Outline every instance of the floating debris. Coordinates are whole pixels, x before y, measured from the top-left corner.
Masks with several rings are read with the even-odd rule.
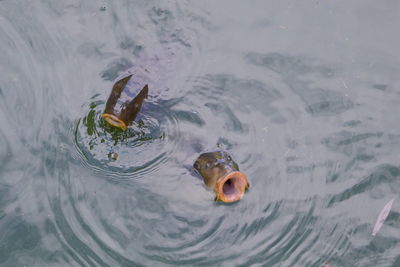
[[[380,229],[382,227],[385,220],[388,216],[391,209],[392,205],[394,201],[394,199],[392,199],[384,206],[379,215],[376,222],[372,232],[372,235],[375,236]]]

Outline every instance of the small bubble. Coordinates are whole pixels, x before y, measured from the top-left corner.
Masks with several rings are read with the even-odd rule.
[[[161,136],[159,138],[162,140],[166,139],[165,138],[165,132],[163,132]]]
[[[118,159],[118,154],[115,152],[110,152],[108,155],[109,159],[115,161]]]

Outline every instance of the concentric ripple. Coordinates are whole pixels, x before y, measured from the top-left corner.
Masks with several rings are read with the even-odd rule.
[[[0,214],[0,266],[362,266],[400,266],[400,229],[399,218],[400,170],[398,153],[400,149],[399,94],[398,4],[389,0],[383,5],[352,1],[345,4],[335,1],[290,1],[213,1],[50,1],[1,0],[0,5]],[[112,128],[100,118],[113,80],[131,68],[146,63],[149,58],[158,78],[135,123],[125,133]],[[204,150],[227,149],[252,184],[242,201],[229,204],[213,202],[214,193],[191,172],[194,159]],[[394,198],[392,209],[376,236],[371,235],[373,225],[383,205]]]
[[[179,139],[179,128],[176,120],[171,114],[160,105],[155,103],[145,103],[147,112],[141,112],[135,122],[126,131],[122,131],[107,124],[101,117],[104,107],[104,101],[100,100],[96,100],[96,95],[86,109],[84,117],[76,120],[74,130],[74,144],[85,165],[105,175],[106,174],[112,177],[117,177],[130,179],[156,171],[162,163],[167,161],[175,151],[177,143]]]

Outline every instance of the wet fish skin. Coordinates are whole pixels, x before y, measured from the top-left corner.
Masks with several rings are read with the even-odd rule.
[[[211,188],[214,188],[219,177],[223,177],[228,173],[234,171],[239,171],[239,168],[236,162],[233,161],[231,157],[227,152],[223,151],[216,151],[214,152],[209,152],[203,153],[198,157],[193,166],[196,171],[202,176],[206,185]]]
[[[244,193],[249,187],[249,182],[246,175],[244,173],[240,172],[237,163],[233,161],[230,155],[225,151],[220,150],[218,151],[202,153],[193,164],[194,169],[202,176],[205,184],[214,191],[216,195],[215,200],[225,202],[234,202],[239,200],[243,197]]]

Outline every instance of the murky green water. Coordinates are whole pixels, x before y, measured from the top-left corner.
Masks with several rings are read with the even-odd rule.
[[[398,32],[400,21],[400,3],[396,1],[183,1],[38,1],[2,0],[0,7],[0,266],[7,266],[308,266],[400,266],[400,233],[398,196],[400,191],[400,123],[400,40]],[[150,89],[151,95],[134,126],[125,135],[108,129],[99,118],[115,79],[146,58],[153,58],[159,68],[159,86]],[[190,167],[199,153],[218,147],[228,150],[250,179],[252,187],[240,202],[229,205],[213,203],[213,195],[193,173]],[[380,210],[391,198],[395,198],[392,210],[382,228],[375,237],[370,234]]]

